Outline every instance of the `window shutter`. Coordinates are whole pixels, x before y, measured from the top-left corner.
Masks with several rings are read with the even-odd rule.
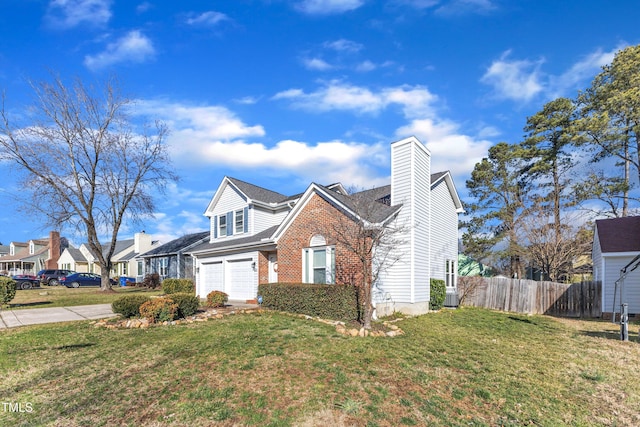
[[[214,238],[217,238],[218,236],[218,217],[216,216],[214,216],[213,222],[213,226]]]
[[[233,221],[233,212],[228,212],[227,215],[227,236],[229,236],[233,235],[234,222]]]
[[[248,231],[248,214],[249,208],[247,207],[244,208],[243,220],[244,224],[243,225],[244,229],[244,233],[247,233]]]

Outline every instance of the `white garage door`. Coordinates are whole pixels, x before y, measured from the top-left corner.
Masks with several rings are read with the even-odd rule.
[[[256,296],[256,292],[254,288],[255,273],[252,267],[253,260],[250,259],[246,260],[236,260],[228,262],[228,269],[229,275],[227,283],[227,292],[229,299],[242,300],[254,299]]]
[[[204,298],[213,290],[224,291],[224,287],[223,262],[216,262],[214,263],[210,263],[202,264],[200,274],[201,272],[202,288],[202,293],[200,297]]]

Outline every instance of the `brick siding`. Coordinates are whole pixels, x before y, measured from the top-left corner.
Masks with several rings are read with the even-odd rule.
[[[310,241],[314,235],[322,235],[330,246],[335,244],[336,284],[362,284],[362,266],[356,254],[335,241],[336,231],[335,223],[356,225],[347,219],[344,214],[320,196],[314,194],[282,236],[278,242],[278,281],[282,283],[298,283],[302,282],[303,250],[310,247]]]

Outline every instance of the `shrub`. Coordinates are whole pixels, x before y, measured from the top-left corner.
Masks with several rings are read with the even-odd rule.
[[[200,305],[200,300],[196,295],[189,293],[173,293],[170,297],[178,307],[178,317],[183,318],[194,315],[197,311]]]
[[[207,306],[212,308],[219,307],[223,307],[228,300],[228,295],[221,291],[211,291],[207,296]]]
[[[281,284],[259,284],[259,294],[262,298],[262,306],[272,309],[333,319],[350,320],[361,320],[361,305],[358,301],[360,297],[357,286],[347,285],[289,284],[291,283]]]
[[[444,280],[438,279],[430,279],[430,300],[429,304],[430,310],[437,310],[441,309],[444,305],[445,300],[446,296],[446,285]]]
[[[195,293],[195,287],[192,279],[182,279],[168,278],[163,280],[162,285],[162,289],[165,294],[186,293]]]
[[[112,304],[112,308],[114,312],[122,315],[126,318],[136,317],[140,316],[140,306],[150,300],[150,298],[146,296],[142,295],[125,295],[115,300]]]
[[[158,273],[154,273],[150,274],[147,274],[144,278],[141,286],[151,289],[155,289],[159,287],[160,285],[160,277]]]
[[[9,277],[0,277],[0,306],[8,303],[15,297],[16,293],[16,281]]]
[[[164,297],[160,297],[151,299],[141,305],[139,310],[141,315],[146,318],[152,323],[157,322],[171,321],[177,319],[178,310],[178,306],[172,299]]]

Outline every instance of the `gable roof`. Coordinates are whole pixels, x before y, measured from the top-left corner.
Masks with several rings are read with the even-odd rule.
[[[209,238],[211,232],[207,231],[203,231],[196,233],[188,234],[173,240],[149,251],[139,256],[145,258],[157,256],[172,255],[185,250]]]
[[[602,254],[603,253],[628,252],[640,252],[640,216],[627,217],[596,220],[596,230]]]
[[[191,254],[194,253],[211,252],[221,250],[219,251],[244,247],[250,247],[260,245],[266,245],[273,244],[274,242],[271,237],[278,227],[277,224],[256,234],[250,236],[239,238],[235,238],[230,240],[224,239],[220,241],[202,243],[191,248],[187,253]]]
[[[464,208],[460,199],[453,179],[451,175],[450,171],[443,171],[431,175],[431,189],[435,188],[435,187],[439,182],[444,181],[446,184],[450,194],[453,202],[456,208],[456,213],[464,213]]]
[[[282,194],[235,178],[226,177],[234,186],[250,199],[266,203],[279,203],[289,198]]]

